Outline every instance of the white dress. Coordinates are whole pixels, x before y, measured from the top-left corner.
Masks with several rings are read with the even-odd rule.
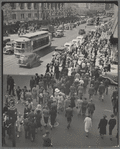
[[[85,132],[89,132],[89,131],[92,126],[92,121],[90,117],[86,117],[84,121],[85,125]]]

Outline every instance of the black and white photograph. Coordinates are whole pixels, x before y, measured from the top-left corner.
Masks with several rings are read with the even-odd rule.
[[[106,148],[118,147],[119,143],[119,107],[118,101],[119,97],[118,92],[118,59],[119,55],[118,48],[118,1],[104,2],[106,1],[98,2],[89,1],[83,2],[74,2],[63,1],[59,2],[55,1],[51,2],[37,2],[33,1],[27,2],[18,2],[7,1],[1,3],[2,44],[2,97],[1,99],[2,107],[1,111],[2,115],[1,123],[2,131],[2,147],[11,148],[9,147],[20,148],[41,148],[45,147],[58,148]]]

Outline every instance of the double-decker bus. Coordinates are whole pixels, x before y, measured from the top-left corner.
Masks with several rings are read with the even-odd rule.
[[[18,54],[18,56],[25,52],[25,53],[28,52],[34,52],[50,46],[51,44],[51,40],[50,35],[48,31],[37,31],[39,32],[29,33],[22,35],[17,39],[14,41],[16,42],[14,54],[17,56]]]

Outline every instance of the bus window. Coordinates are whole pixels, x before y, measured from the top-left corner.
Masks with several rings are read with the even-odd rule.
[[[16,48],[21,48],[21,42],[17,42],[16,44]]]
[[[22,48],[25,48],[25,44],[22,44]]]

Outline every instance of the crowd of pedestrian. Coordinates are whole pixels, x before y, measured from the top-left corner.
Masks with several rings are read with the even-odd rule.
[[[107,32],[107,29],[103,28],[98,28],[94,31],[91,31],[85,36],[84,41],[81,45],[73,50],[68,50],[68,49],[61,53],[54,54],[50,63],[46,65],[46,70],[45,74],[35,74],[30,80],[30,85],[28,89],[25,85],[23,89],[18,86],[15,90],[15,84],[14,80],[11,76],[7,75],[7,92],[5,104],[3,111],[4,118],[3,119],[4,123],[3,127],[7,130],[7,134],[10,135],[10,129],[9,122],[7,125],[7,120],[9,121],[8,110],[10,105],[11,101],[15,103],[17,98],[17,104],[22,103],[24,107],[24,115],[22,116],[19,112],[17,117],[16,126],[17,137],[20,137],[21,127],[23,124],[25,133],[25,139],[30,138],[33,142],[35,139],[35,135],[38,129],[43,130],[42,125],[47,129],[49,124],[52,130],[57,124],[56,118],[59,117],[59,114],[64,112],[67,120],[67,127],[69,130],[71,125],[73,114],[73,110],[76,109],[79,116],[86,116],[84,120],[86,136],[87,137],[92,126],[93,120],[92,122],[94,112],[97,111],[94,100],[97,96],[95,95],[99,94],[99,99],[102,103],[106,99],[106,95],[109,95],[108,89],[110,85],[110,80],[102,78],[102,74],[107,71],[111,71],[111,64],[110,60],[111,50],[111,46],[109,40],[106,38],[101,38],[103,33]],[[116,124],[116,119],[114,118],[118,112],[118,88],[116,87],[112,95],[113,114],[111,115],[111,119],[107,122],[105,114],[98,125],[98,129],[100,129],[100,135],[102,139],[106,132],[106,127],[108,123],[109,129],[110,140],[112,140],[112,131]],[[49,137],[49,133],[47,130],[44,136],[43,135],[44,145],[42,146],[47,146],[46,137],[49,141],[48,146],[51,146],[51,141]],[[89,97],[87,100],[86,94],[89,93]],[[99,58],[99,65],[97,65],[97,61]]]

